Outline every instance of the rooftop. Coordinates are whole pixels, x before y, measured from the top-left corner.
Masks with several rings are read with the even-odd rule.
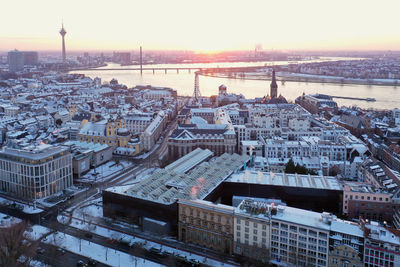
[[[177,160],[165,167],[166,170],[172,170],[176,172],[177,173],[185,173],[207,159],[214,155],[214,153],[207,149],[204,150],[200,148],[196,149]]]
[[[0,152],[0,158],[18,161],[21,161],[21,159],[36,160],[40,160],[53,157],[64,152],[69,153],[67,147],[63,146],[55,146],[43,144],[36,146],[33,145],[19,149],[18,148],[4,147]]]
[[[342,187],[336,178],[331,176],[307,175],[290,174],[282,173],[265,172],[257,171],[251,171],[248,170],[232,174],[231,177],[226,180],[227,182],[244,183],[267,185],[281,186],[296,187],[317,189],[334,190],[338,190],[343,191]]]
[[[175,169],[163,169],[149,176],[138,183],[127,189],[122,193],[130,196],[164,204],[171,204],[180,199],[203,199],[225,179],[234,172],[242,168],[243,164],[249,160],[249,156],[241,156],[237,154],[224,154],[209,162],[204,162],[188,173],[176,172]],[[181,171],[185,170],[184,165],[177,163],[177,165]]]

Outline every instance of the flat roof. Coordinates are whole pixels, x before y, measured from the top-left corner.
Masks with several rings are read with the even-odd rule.
[[[246,170],[241,172],[232,174],[225,182],[243,183],[265,185],[296,187],[317,189],[334,190],[343,190],[342,186],[336,178],[332,176],[306,175],[280,173],[253,171]]]
[[[15,159],[15,161],[20,161],[23,157],[23,159],[36,160],[40,160],[52,157],[57,155],[63,152],[68,152],[67,147],[63,146],[41,145],[37,146],[29,146],[22,149],[19,149],[7,147],[3,148],[0,152],[0,158],[12,160]]]
[[[196,166],[210,157],[214,155],[215,154],[211,151],[207,149],[204,150],[200,148],[196,149],[177,160],[165,167],[166,170],[173,170],[177,173],[185,173]]]
[[[164,204],[171,204],[180,199],[203,199],[232,173],[238,170],[249,160],[249,156],[241,156],[237,154],[228,154],[226,153],[209,162],[204,162],[186,174],[177,172],[173,169],[169,170],[165,169],[159,170],[123,192],[122,194],[134,197]]]

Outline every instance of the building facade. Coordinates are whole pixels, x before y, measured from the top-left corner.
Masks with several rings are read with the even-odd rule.
[[[179,218],[178,225],[178,236],[180,241],[191,243],[207,247],[226,254],[232,254],[233,228],[233,215],[234,207],[223,205],[216,205],[210,202],[201,200],[179,200],[178,205],[178,214]]]
[[[72,156],[66,147],[61,146],[57,147],[48,145],[41,145],[34,147],[29,147],[21,149],[6,147],[0,152],[0,186],[1,190],[15,196],[25,199],[34,200],[50,196],[72,186],[73,182],[72,169]]]
[[[183,156],[189,153],[197,148],[208,149],[215,153],[215,155],[221,155],[225,153],[233,154],[236,150],[236,137],[234,131],[227,129],[175,129],[172,133],[168,141],[168,152],[170,158],[178,158]]]
[[[234,254],[240,255],[266,263],[269,261],[270,235],[270,215],[267,213],[268,209],[266,203],[258,203],[246,198],[239,207],[235,209],[234,222]]]

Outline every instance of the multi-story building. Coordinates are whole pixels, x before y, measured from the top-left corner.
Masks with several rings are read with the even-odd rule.
[[[72,171],[72,156],[67,147],[59,146],[42,145],[38,146],[29,146],[21,149],[8,147],[3,148],[0,152],[0,186],[1,190],[15,196],[30,200],[34,200],[50,196],[72,186],[73,182]]]
[[[393,218],[392,198],[392,194],[370,185],[369,184],[352,182],[347,182],[344,184],[343,205],[343,213],[350,218],[362,218],[377,221],[387,221],[391,222]]]
[[[23,52],[24,56],[24,64],[27,65],[31,65],[31,66],[39,64],[38,63],[38,52],[34,51],[25,51]]]
[[[24,66],[24,53],[20,51],[16,50],[8,52],[8,57],[9,71],[11,72],[15,72],[23,70]]]
[[[392,267],[400,266],[400,230],[397,230],[379,225],[377,222],[371,222],[363,225],[365,239],[364,260],[364,266],[369,267],[385,266]]]
[[[178,203],[179,214],[178,231],[179,240],[203,246],[225,253],[230,254],[232,253],[233,221],[233,215],[234,207],[219,204],[217,205],[207,201],[199,200],[186,200],[180,199]]]
[[[199,129],[194,127],[192,128],[183,128],[174,130],[170,136],[168,142],[168,152],[170,158],[178,158],[189,153],[197,148],[208,149],[212,151],[217,155],[221,155],[225,153],[234,153],[236,149],[236,139],[235,132],[227,128],[222,128],[216,129],[210,128],[206,128]]]
[[[126,128],[133,134],[139,134],[145,131],[146,129],[152,121],[153,119],[153,114],[149,113],[141,113],[139,114],[135,114],[129,115],[125,117]]]
[[[256,202],[251,199],[246,199],[235,209],[234,220],[234,227],[233,225],[234,232],[233,236],[234,242],[234,253],[266,263],[269,259],[270,237],[270,215],[268,212],[268,207],[266,202]]]
[[[331,221],[330,231],[329,246],[329,266],[335,266],[340,267],[344,266],[355,267],[363,267],[364,236],[364,234],[359,224],[352,222],[335,219]]]
[[[163,111],[159,111],[155,118],[154,119],[141,134],[140,136],[140,140],[142,144],[144,150],[150,151],[154,146],[157,141],[160,137],[165,126],[166,122],[166,117]]]
[[[302,96],[298,97],[295,101],[295,102],[303,107],[313,114],[318,113],[324,109],[333,109],[337,108],[337,103],[331,99],[333,98],[331,96],[325,95],[320,94],[308,95],[303,94]]]
[[[78,134],[77,139],[82,142],[95,143],[106,144],[114,148],[114,152],[119,148],[125,148],[127,149],[123,155],[135,155],[139,153],[140,149],[138,143],[131,142],[131,135],[125,127],[125,121],[119,117],[115,119],[104,120],[99,122],[87,122],[83,125]]]
[[[200,117],[207,121],[210,124],[214,123],[216,114],[216,109],[206,108],[192,108],[191,111],[192,116],[195,116]]]
[[[342,175],[349,178],[355,178],[359,177],[359,173],[363,160],[369,153],[368,148],[358,140],[349,139],[343,136],[337,139],[339,141],[325,141],[318,137],[309,137],[303,136],[297,141],[285,141],[280,138],[270,139],[265,139],[265,156],[269,158],[281,158],[304,157],[311,157],[328,158],[327,163],[331,166],[327,166],[327,169],[335,165],[339,167]]]
[[[280,206],[271,208],[271,261],[284,262],[297,266],[328,266],[329,235],[331,215],[324,213],[320,213],[283,206]]]
[[[34,51],[21,51],[15,50],[8,52],[8,54],[9,72],[14,72],[23,70],[25,64],[26,65],[37,65],[38,63],[38,53]]]

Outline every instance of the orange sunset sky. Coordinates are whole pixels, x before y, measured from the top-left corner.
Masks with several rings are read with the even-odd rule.
[[[135,50],[141,45],[147,49],[166,49],[170,50],[181,49],[201,51],[254,49],[254,44],[262,44],[264,49],[287,50],[399,50],[400,39],[399,28],[399,19],[400,1],[382,0],[378,1],[360,0],[303,0],[246,1],[206,0],[199,1],[181,0],[148,0],[144,1],[124,0],[103,1],[99,0],[2,0],[0,20],[0,50],[7,51],[15,48],[22,50],[59,50],[61,44],[59,32],[63,20],[67,32],[66,41],[68,50]]]

